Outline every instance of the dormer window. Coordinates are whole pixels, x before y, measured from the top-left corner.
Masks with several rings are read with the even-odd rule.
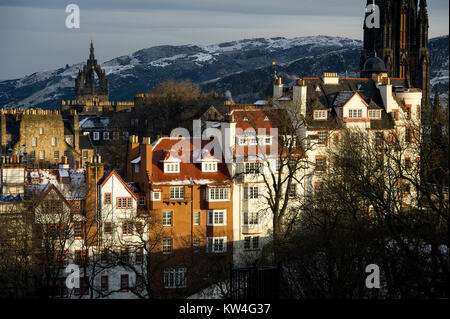
[[[217,162],[203,162],[202,165],[202,172],[217,172]]]
[[[380,119],[381,117],[381,111],[379,110],[369,110],[369,118],[374,119]]]
[[[349,118],[362,118],[362,110],[360,109],[350,109],[349,112]]]
[[[180,164],[178,163],[164,163],[164,173],[179,173],[180,171]]]
[[[269,121],[269,119],[267,115],[265,115],[264,120],[265,121]]]
[[[248,121],[249,120],[248,117],[244,116],[243,119],[243,121]]]
[[[314,120],[326,120],[327,118],[327,111],[325,110],[317,110],[315,111],[314,112]]]

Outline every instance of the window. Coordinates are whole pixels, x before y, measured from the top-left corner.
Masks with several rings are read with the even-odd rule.
[[[258,140],[256,136],[252,136],[248,138],[249,144],[250,145],[256,145],[258,144]]]
[[[94,141],[98,141],[100,139],[100,135],[99,132],[93,132],[93,139]]]
[[[349,112],[349,118],[361,118],[362,116],[362,110],[360,109],[350,109]]]
[[[60,266],[60,267],[64,267],[68,265],[69,260],[69,256],[68,251],[57,251],[55,254],[55,258],[56,264]]]
[[[120,209],[131,208],[133,207],[132,198],[133,197],[118,197],[117,199],[116,208]]]
[[[83,151],[83,158],[86,159],[88,158],[88,151]]]
[[[200,212],[194,212],[193,221],[194,225],[200,225]]]
[[[36,157],[36,155],[35,151],[31,151],[30,153],[30,157],[33,161]]]
[[[32,146],[35,147],[37,146],[37,137],[33,137],[32,142]]]
[[[393,110],[391,114],[391,116],[394,121],[398,121],[398,110]]]
[[[123,291],[127,291],[129,287],[129,276],[128,274],[124,274],[120,276],[120,290]]]
[[[248,117],[244,116],[243,119],[243,121],[248,121],[249,120]]]
[[[51,144],[52,146],[56,146],[57,145],[56,141],[56,137],[52,137],[51,140]]]
[[[80,282],[80,288],[74,288],[74,295],[78,296],[81,295],[89,295],[89,278],[87,277],[82,277],[84,278],[79,278]]]
[[[141,206],[145,206],[145,198],[146,200],[145,196],[140,196],[139,199],[139,205]]]
[[[43,135],[44,133],[44,128],[40,128],[39,133],[40,131],[40,135]]]
[[[115,140],[119,139],[120,133],[116,131],[114,131],[113,134],[113,139]]]
[[[296,186],[298,185],[294,184],[291,184],[288,191],[288,196],[291,198],[295,198],[297,195],[296,190]]]
[[[135,164],[134,167],[134,169],[135,173],[139,173],[140,168],[139,164]]]
[[[407,105],[406,108],[406,119],[409,120],[411,119],[411,105]]]
[[[264,116],[264,121],[269,121],[269,119],[267,115]]]
[[[243,190],[244,201],[245,200],[254,199],[258,199],[259,194],[258,193],[259,189],[258,186],[245,186]]]
[[[270,136],[266,136],[262,138],[263,143],[261,144],[266,145],[271,145],[272,143],[272,137]]]
[[[314,112],[314,120],[326,120],[327,118],[327,111],[325,110],[317,110],[315,111]]]
[[[199,252],[200,248],[200,239],[198,238],[194,238],[193,241],[193,246],[194,252]]]
[[[105,193],[104,202],[104,204],[111,204],[111,193]]]
[[[109,140],[109,132],[103,132],[103,139],[105,140]]]
[[[75,250],[74,257],[74,263],[78,265],[82,265],[84,263],[88,264],[88,251],[86,250]]]
[[[238,139],[238,145],[242,146],[247,144],[247,138],[244,136],[240,136],[236,139]]]
[[[55,160],[59,160],[59,151],[54,151],[54,158]]]
[[[334,145],[338,145],[339,143],[339,134],[334,134],[333,139],[333,141]]]
[[[218,168],[217,162],[205,162],[203,163],[202,164],[202,172],[217,172],[217,166]]]
[[[105,222],[104,225],[104,233],[107,234],[111,234],[112,230],[112,223],[110,222]]]
[[[165,211],[167,212],[163,212],[163,226],[172,226],[173,221],[172,216],[173,216],[171,211]]]
[[[121,248],[120,255],[120,262],[124,263],[125,264],[129,263],[129,249],[127,248]]]
[[[168,254],[172,253],[173,249],[173,239],[171,238],[166,238],[164,239],[163,240],[163,252],[164,254]]]
[[[82,239],[84,236],[84,227],[83,223],[79,222],[75,222],[74,225],[74,235],[75,239]]]
[[[417,111],[416,116],[417,120],[420,120],[421,118],[421,106],[419,105],[417,105]]]
[[[259,236],[247,236],[245,237],[244,238],[244,249],[248,250],[253,249],[259,249]]]
[[[318,145],[325,146],[327,145],[328,133],[329,132],[323,131],[319,131],[318,134]]]
[[[164,287],[167,288],[185,288],[186,286],[186,274],[187,270],[186,267],[168,267],[164,269]]]
[[[136,233],[139,234],[143,234],[144,228],[143,222],[137,222],[135,223]]]
[[[258,174],[261,167],[262,167],[262,163],[258,162],[246,162],[245,165],[245,174]]]
[[[256,212],[244,212],[243,215],[243,224],[246,225],[258,225],[259,223],[259,214]]]
[[[109,263],[109,250],[107,249],[102,249],[101,252],[101,262],[102,264],[106,264]]]
[[[208,198],[209,201],[228,201],[230,198],[230,188],[224,187],[226,188],[208,188],[209,197]]]
[[[128,221],[122,223],[122,235],[126,236],[127,235],[133,235],[133,230],[132,223]]]
[[[160,201],[161,199],[161,192],[157,192],[153,191],[152,194],[152,200],[155,201]]]
[[[314,189],[314,197],[316,198],[320,198],[322,196],[324,188],[323,183],[319,182],[317,182],[316,184],[315,182]]]
[[[406,127],[405,130],[405,142],[407,143],[411,143],[412,141],[412,129],[410,127]]]
[[[207,248],[209,252],[217,253],[226,252],[226,237],[208,237],[207,240]]]
[[[184,187],[182,186],[179,186],[175,187],[170,187],[170,199],[184,199]]]
[[[101,291],[103,292],[107,292],[109,289],[109,280],[108,276],[101,276],[101,282],[100,287],[101,285]]]
[[[379,110],[369,110],[369,118],[374,119],[380,119],[381,117],[381,111]]]
[[[41,150],[39,154],[39,159],[41,160],[45,160],[45,151]]]
[[[221,226],[226,225],[226,210],[211,210],[209,211],[208,212],[208,219],[207,224],[210,225],[217,226]]]
[[[135,260],[136,264],[142,264],[143,262],[143,251],[144,251],[143,247],[139,247],[141,248],[137,248],[136,251]]]
[[[164,173],[179,173],[180,171],[180,164],[178,163],[165,163],[164,166]]]
[[[315,172],[325,172],[326,168],[326,157],[317,157],[315,161]]]

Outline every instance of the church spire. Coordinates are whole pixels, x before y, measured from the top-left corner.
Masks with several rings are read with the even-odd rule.
[[[91,39],[90,49],[90,53],[89,58],[90,60],[94,60],[95,58],[94,51],[93,40]]]

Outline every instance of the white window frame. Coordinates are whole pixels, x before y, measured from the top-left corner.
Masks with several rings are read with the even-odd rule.
[[[163,226],[168,227],[172,227],[173,225],[173,212],[171,211],[165,211],[164,210],[162,219],[163,223]]]
[[[100,138],[100,133],[98,132],[93,132],[93,139],[94,141],[98,141]]]
[[[164,173],[171,174],[181,173],[180,172],[180,163],[164,163]]]
[[[315,110],[314,113],[314,120],[326,120],[327,118],[327,111],[325,110]]]
[[[187,284],[186,283],[186,278],[187,268],[183,266],[181,267],[168,267],[164,268],[163,278],[164,284],[164,288],[172,289],[181,288],[186,288]]]
[[[226,226],[227,224],[227,210],[208,210],[207,213],[207,226]]]
[[[194,212],[193,215],[194,213],[193,220],[193,224],[197,226],[200,225],[201,219],[200,212]]]
[[[109,140],[109,132],[103,132],[103,140]]]
[[[170,187],[170,199],[184,199],[185,197],[185,193],[184,186],[172,186],[174,187]]]
[[[202,172],[217,172],[218,170],[218,163],[216,162],[202,162]]]
[[[56,137],[52,137],[51,140],[51,146],[56,146],[57,145],[57,141]]]
[[[152,191],[152,201],[160,201],[161,199],[161,192],[159,191]]]
[[[40,135],[44,135],[44,129],[42,126],[39,130]]]
[[[351,118],[362,118],[362,109],[349,109],[348,112],[348,117]]]
[[[252,225],[259,225],[260,223],[259,213],[257,212],[244,212],[243,215],[243,225],[247,226]]]
[[[244,188],[243,194],[244,200],[251,200],[258,199],[259,195],[259,186],[257,185],[245,185]]]
[[[326,131],[319,131],[318,134],[318,145],[322,146],[326,146],[327,144],[328,136],[328,132]],[[321,134],[324,134],[325,136],[325,138],[323,139],[321,139]]]
[[[37,137],[33,137],[32,140],[32,145],[33,147],[37,147],[38,144]]]
[[[242,146],[247,145],[247,137],[245,136],[238,136],[237,139],[238,145]]]
[[[256,236],[245,236],[244,239],[244,250],[256,250],[260,249],[260,236],[258,235],[254,235]],[[256,248],[255,245],[255,240],[257,238],[256,242],[257,242]],[[248,242],[248,247],[246,247],[246,246]]]
[[[369,118],[374,119],[380,119],[381,117],[381,110],[369,110]]]
[[[173,251],[173,238],[163,238],[162,249],[163,247],[163,254],[171,254]],[[170,251],[166,248],[170,247]],[[171,245],[167,245],[168,241],[170,244]]]
[[[207,237],[207,251],[213,253],[223,253],[227,251],[227,238],[226,236],[224,237]],[[216,249],[219,244],[220,241],[222,241],[221,246],[222,244],[222,250]]]
[[[259,171],[262,166],[262,163],[260,162],[245,162],[244,165],[244,170],[245,174],[259,174]]]
[[[211,188],[213,187],[206,189],[208,190],[207,194],[208,194],[207,200],[211,202],[218,202],[229,201],[230,199],[230,188],[228,187],[223,187]]]
[[[39,153],[39,159],[41,160],[45,160],[45,151],[43,150],[42,149]]]

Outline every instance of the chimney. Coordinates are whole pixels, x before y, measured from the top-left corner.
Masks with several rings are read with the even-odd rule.
[[[283,88],[282,79],[281,77],[277,77],[275,80],[273,88],[273,99],[276,100],[277,100],[282,97],[283,93]]]
[[[297,79],[296,84],[293,88],[293,101],[294,105],[298,107],[301,115],[306,116],[306,111],[307,91],[307,87],[304,79]]]
[[[92,162],[87,165],[86,170],[86,196],[85,203],[86,225],[86,239],[88,245],[94,245],[97,243],[98,215],[100,212],[100,201],[98,188],[98,184],[99,180],[103,178],[104,172],[104,166],[99,155],[94,155]]]
[[[150,177],[152,173],[152,146],[150,137],[143,137],[142,142],[140,145],[140,153],[141,157],[139,173],[139,178],[138,176],[139,181],[144,187],[144,189],[147,189],[148,181],[147,173]]]
[[[132,181],[133,173],[132,168],[133,170],[133,166],[130,162],[138,156],[139,156],[139,145],[138,136],[134,135],[130,135],[132,136],[129,136],[129,139],[127,147],[126,162],[126,180]]]
[[[74,110],[73,115],[73,120],[74,138],[74,148],[75,150],[79,150],[79,138],[80,132],[79,123],[79,119],[78,114],[76,110]]]
[[[326,72],[323,75],[323,79],[324,85],[338,85],[339,83],[339,78],[338,73],[334,73]]]

